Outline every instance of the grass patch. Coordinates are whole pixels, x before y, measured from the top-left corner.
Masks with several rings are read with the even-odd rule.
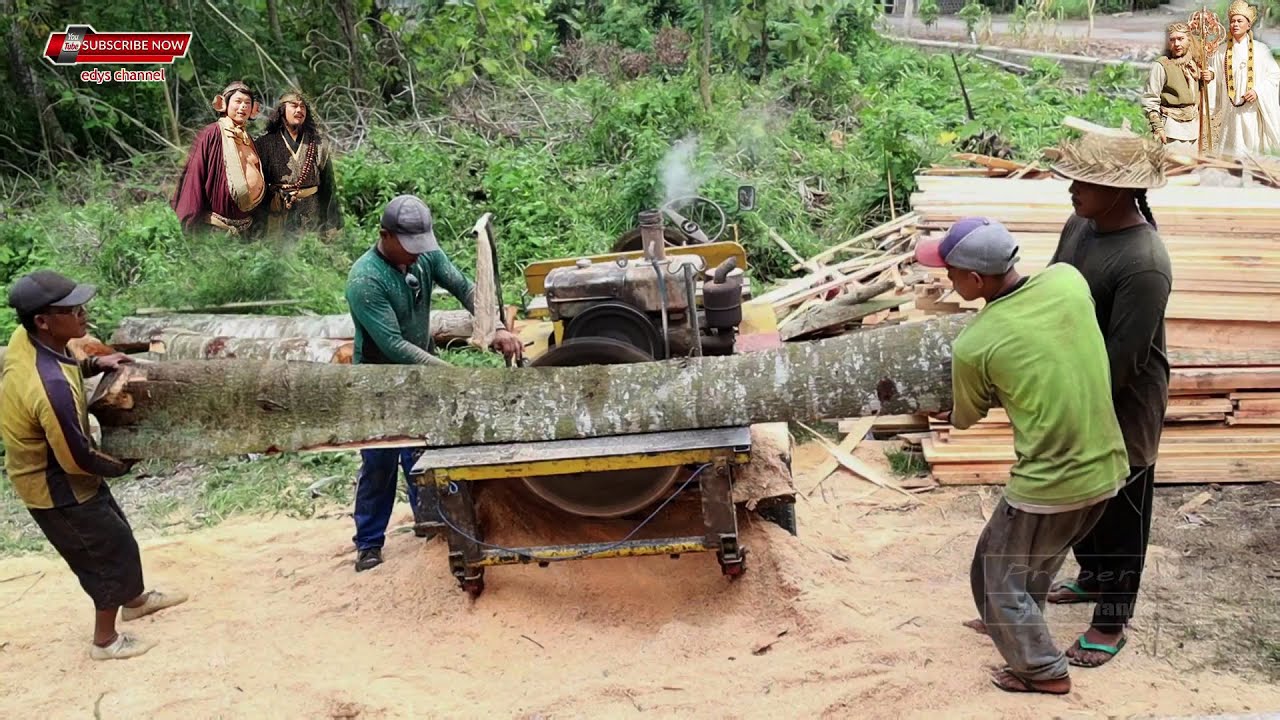
[[[900,478],[915,477],[928,472],[929,467],[922,453],[900,449],[886,450],[885,455],[894,474]]]

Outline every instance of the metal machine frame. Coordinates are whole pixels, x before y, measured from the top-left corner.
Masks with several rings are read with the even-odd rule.
[[[425,450],[412,468],[412,480],[422,485],[435,484],[447,524],[450,569],[463,590],[476,597],[483,591],[485,567],[535,562],[544,567],[554,561],[694,553],[715,551],[723,573],[733,579],[745,572],[746,548],[740,546],[733,490],[735,468],[750,460],[751,436],[748,426],[529,443],[514,443]],[[706,466],[698,476],[704,531],[701,535],[596,543],[499,548],[485,544],[478,528],[470,482],[648,467],[652,468],[690,465]]]

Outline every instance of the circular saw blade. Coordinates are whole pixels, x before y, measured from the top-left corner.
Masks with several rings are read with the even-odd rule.
[[[524,485],[539,498],[566,512],[584,517],[607,518],[621,517],[643,509],[665,495],[675,483],[680,467],[591,472],[523,478]],[[535,367],[567,367],[587,365],[605,365],[654,361],[652,356],[630,344],[603,338],[578,338],[557,346],[531,363]]]

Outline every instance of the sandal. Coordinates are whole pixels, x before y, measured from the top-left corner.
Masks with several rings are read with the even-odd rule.
[[[1036,685],[1034,681],[1024,679],[1013,673],[1008,666],[992,674],[991,683],[1005,692],[1016,693],[1037,693],[1055,695],[1067,695],[1070,691],[1070,685],[1069,680],[1065,689],[1050,689]],[[1015,684],[1007,684],[1001,681],[1001,677],[1011,679]]]
[[[1055,593],[1069,593],[1066,597],[1057,599],[1048,599],[1048,602],[1055,604],[1072,604],[1097,602],[1100,598],[1100,593],[1091,593],[1087,591],[1077,582],[1072,580],[1060,582],[1051,587],[1049,593],[1050,597]]]
[[[1105,664],[1117,655],[1127,642],[1127,636],[1121,636],[1120,640],[1113,646],[1099,643],[1094,643],[1087,640],[1082,633],[1077,640],[1072,649],[1101,652],[1106,654],[1107,658],[1099,662],[1094,663],[1088,662],[1068,653],[1068,662],[1074,666],[1086,668],[1095,668]]]

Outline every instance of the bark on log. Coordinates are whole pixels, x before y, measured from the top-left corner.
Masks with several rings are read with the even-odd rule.
[[[91,405],[104,427],[104,450],[125,458],[191,458],[253,452],[317,450],[385,444],[443,446],[549,440],[742,425],[765,422],[928,412],[950,404],[950,343],[971,316],[966,314],[852,334],[813,343],[793,343],[776,349],[725,357],[708,357],[629,365],[510,369],[369,365],[342,366],[302,363],[233,361],[178,362],[126,367],[103,382]]]
[[[349,315],[293,316],[195,314],[180,314],[164,316],[144,317],[131,316],[123,319],[111,338],[111,345],[122,347],[146,347],[165,330],[183,330],[212,337],[224,337],[273,339],[306,337],[313,338],[350,339],[354,338],[354,325]],[[470,337],[472,330],[471,315],[464,309],[431,312],[432,333],[438,344]]]
[[[259,338],[211,337],[179,330],[163,332],[151,346],[151,351],[163,354],[165,361],[188,360],[235,359],[246,360],[277,360],[300,362],[351,364],[354,352],[354,341],[337,339],[300,337],[275,339]]]

